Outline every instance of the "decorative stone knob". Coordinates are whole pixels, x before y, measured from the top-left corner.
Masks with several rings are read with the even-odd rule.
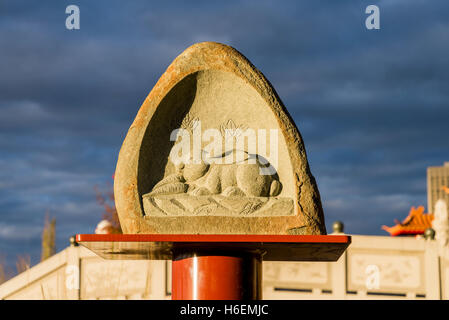
[[[333,232],[336,233],[343,233],[344,231],[344,226],[343,222],[339,221],[335,221],[333,224],[332,229],[333,227]]]
[[[75,236],[71,236],[69,239],[70,243],[70,247],[71,246],[73,247],[78,246],[78,242],[77,244]]]
[[[424,233],[424,238],[427,240],[434,240],[435,238],[435,230],[432,228],[427,228]]]

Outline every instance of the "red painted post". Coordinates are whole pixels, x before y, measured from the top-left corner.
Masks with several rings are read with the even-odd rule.
[[[262,255],[257,253],[227,254],[222,254],[193,252],[188,254],[182,253],[174,255],[172,266],[172,300],[254,300],[261,299],[262,259]]]

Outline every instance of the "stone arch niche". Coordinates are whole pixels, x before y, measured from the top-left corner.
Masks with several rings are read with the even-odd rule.
[[[124,140],[118,159],[114,184],[115,201],[122,229],[126,233],[205,234],[326,234],[319,191],[308,165],[305,148],[299,132],[275,91],[265,77],[237,50],[219,43],[206,42],[193,45],[176,58],[159,80],[142,105]],[[181,142],[187,142],[189,155],[180,162],[173,161],[179,153]],[[200,156],[200,162],[193,162],[195,154]],[[209,155],[209,163],[201,157],[205,154]],[[189,140],[183,140],[181,133],[187,134]],[[235,144],[227,144],[226,137]],[[213,138],[206,134],[216,134]],[[239,138],[243,143],[237,144]],[[272,168],[268,172],[263,169]]]

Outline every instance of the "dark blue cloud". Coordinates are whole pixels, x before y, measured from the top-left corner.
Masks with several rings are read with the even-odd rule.
[[[323,201],[328,229],[334,220],[344,220],[348,233],[385,234],[379,227],[404,217],[412,205],[426,205],[426,166],[441,164],[449,159],[449,20],[449,2],[440,0],[429,3],[421,0],[357,1],[221,1],[169,2],[123,1],[1,1],[0,9],[0,254],[7,254],[8,265],[12,265],[17,254],[30,253],[35,264],[40,254],[40,236],[46,211],[57,218],[58,249],[67,246],[69,236],[75,233],[92,233],[103,209],[95,203],[94,185],[99,185],[106,189],[111,180],[120,146],[140,105],[170,62],[189,45],[202,41],[218,41],[234,46],[251,60],[272,82],[298,126],[305,140],[312,171],[318,182]],[[364,27],[365,7],[373,2],[379,5],[381,12],[381,30],[369,31]],[[78,4],[81,11],[81,29],[76,31],[65,30],[65,7],[70,4]]]

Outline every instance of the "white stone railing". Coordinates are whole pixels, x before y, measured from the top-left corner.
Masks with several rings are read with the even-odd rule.
[[[129,260],[125,261],[115,260],[104,260],[83,247],[69,247],[41,263],[11,279],[0,286],[0,299],[116,299],[165,299],[170,298],[166,291],[166,261],[161,261]]]
[[[449,299],[449,249],[439,247],[435,241],[427,241],[423,239],[355,235],[349,248],[337,262],[263,262],[263,299]],[[10,280],[0,286],[0,299],[170,299],[171,274],[169,261],[119,261],[103,260],[83,247],[70,247]]]
[[[352,243],[343,256],[336,262],[331,263],[323,262],[286,262],[264,262],[264,299],[449,299],[449,260],[448,249],[439,248],[435,241],[405,237],[360,236],[354,235],[352,239]]]

